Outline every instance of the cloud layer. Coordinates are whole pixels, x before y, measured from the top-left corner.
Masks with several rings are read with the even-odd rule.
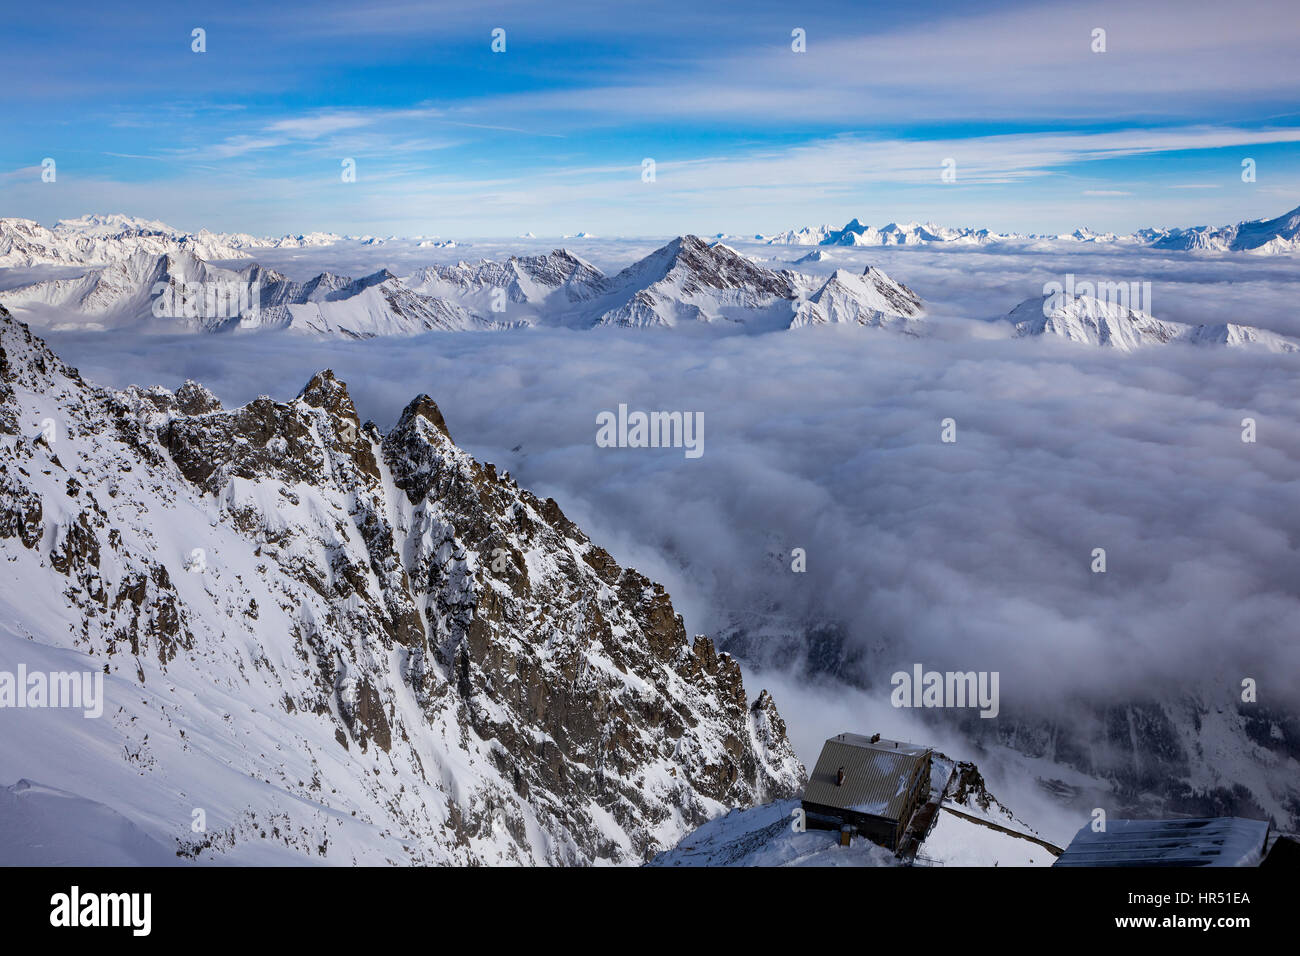
[[[411,340],[340,344],[264,335],[137,340],[127,336],[52,335],[51,343],[93,380],[118,385],[199,379],[230,403],[293,394],[316,369],[330,365],[350,386],[361,413],[387,428],[414,394],[427,391],[441,405],[455,439],[542,495],[553,495],[576,522],[619,557],[666,584],[694,633],[743,627],[761,638],[747,653],[769,666],[798,663],[761,645],[829,627],[842,636],[846,671],[884,710],[890,673],[918,662],[937,669],[1000,670],[1003,710],[1055,715],[1069,701],[1127,701],[1196,691],[1231,702],[1243,676],[1255,677],[1269,702],[1295,710],[1300,677],[1293,625],[1298,615],[1300,408],[1294,357],[1176,346],[1123,355],[1053,342],[1006,340],[1004,328],[981,321],[1029,295],[1065,261],[1029,255],[898,251],[885,268],[925,296],[944,335],[926,341],[846,327],[752,336],[698,330],[435,334]],[[1195,262],[1101,255],[1067,260],[1075,272],[1156,277],[1157,313],[1184,321],[1211,313],[1286,330],[1296,280],[1252,260]],[[621,403],[635,409],[704,412],[704,455],[691,461],[678,450],[597,448],[596,415]],[[821,733],[831,711],[787,715]],[[957,421],[957,443],[939,441],[944,418]],[[793,548],[806,549],[807,573],[790,571]],[[1256,419],[1258,442],[1243,444],[1241,421]],[[1106,550],[1107,573],[1090,572],[1094,548]],[[988,336],[976,339],[951,333],[962,322]],[[1206,285],[1219,272],[1245,281]]]

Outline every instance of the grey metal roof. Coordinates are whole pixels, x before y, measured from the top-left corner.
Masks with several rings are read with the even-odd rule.
[[[868,736],[852,733],[841,733],[827,741],[841,743],[876,750],[887,750],[893,752],[919,756],[932,751],[930,747],[881,738],[873,742]]]
[[[918,765],[923,762],[930,748],[883,739],[873,743],[866,737],[854,734],[842,734],[826,741],[810,777],[803,799],[808,802],[898,820],[908,795],[908,783]],[[837,771],[842,766],[845,771],[844,785],[836,786]]]
[[[1059,866],[1220,866],[1256,865],[1260,860],[1269,829],[1268,822],[1234,817],[1162,820],[1108,820],[1105,832],[1093,832],[1090,824],[1082,827],[1054,865]]]

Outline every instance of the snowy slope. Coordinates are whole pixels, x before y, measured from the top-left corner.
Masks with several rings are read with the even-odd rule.
[[[323,371],[290,403],[265,398],[228,411],[200,386],[109,391],[87,384],[19,323],[0,312],[0,624],[0,672],[81,672],[103,675],[103,716],[65,708],[4,709],[0,751],[2,797],[30,820],[64,818],[67,828],[111,826],[101,862],[153,857],[156,845],[186,861],[257,863],[637,863],[727,808],[783,798],[801,786],[803,774],[769,694],[749,702],[737,663],[702,636],[690,642],[666,592],[592,543],[550,500],[540,500],[456,447],[433,400],[419,396],[387,435],[358,419],[345,385]],[[41,854],[29,830],[0,845],[0,863]]]
[[[711,821],[688,835],[675,847],[655,857],[649,865],[656,867],[699,866],[897,866],[898,861],[891,852],[866,840],[855,840],[848,849],[839,847],[839,832],[812,829],[802,833],[793,832],[794,814],[800,805],[799,799],[789,799],[747,809],[730,811],[727,815]]]
[[[175,866],[179,860],[173,849],[152,838],[128,819],[100,802],[20,779],[15,785],[0,788],[0,864],[23,866]]]
[[[1038,843],[989,827],[981,825],[955,813],[945,807],[940,810],[932,830],[923,844],[920,852],[927,862],[949,866],[984,867],[991,866],[1052,866],[1057,856]]]

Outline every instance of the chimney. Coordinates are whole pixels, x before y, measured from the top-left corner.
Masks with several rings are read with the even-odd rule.
[[[845,771],[843,767],[840,767],[837,772],[836,779],[836,786],[842,786],[845,776]]]

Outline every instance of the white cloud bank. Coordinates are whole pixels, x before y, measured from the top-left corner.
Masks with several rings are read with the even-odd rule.
[[[128,336],[51,335],[52,344],[91,378],[111,385],[202,380],[230,404],[264,393],[290,397],[318,368],[330,366],[349,383],[361,413],[389,428],[406,401],[426,391],[440,404],[456,439],[539,493],[553,495],[572,518],[622,560],[665,582],[693,632],[713,632],[738,623],[773,635],[825,624],[841,629],[849,678],[887,685],[888,673],[917,661],[939,669],[999,670],[1004,708],[1051,713],[1069,699],[1128,700],[1206,686],[1230,702],[1242,677],[1255,676],[1271,701],[1295,708],[1300,679],[1293,627],[1300,614],[1299,554],[1300,403],[1294,357],[1176,346],[1123,355],[1058,343],[999,339],[1006,329],[981,323],[986,338],[915,339],[845,327],[745,337],[684,328],[667,333],[541,330],[340,344],[274,336],[139,339]],[[923,294],[940,325],[977,321],[1010,308],[1058,271],[1156,278],[1157,314],[1185,321],[1235,319],[1294,332],[1295,279],[1279,263],[1105,255],[1075,257],[875,250],[870,257]],[[597,448],[596,414],[619,405],[704,413],[705,455],[689,461],[677,450]],[[791,573],[789,555],[795,547],[807,549],[808,573]],[[1257,419],[1258,443],[1241,442],[1241,420]],[[940,421],[957,421],[958,442],[940,443]],[[1090,573],[1092,550],[1106,548],[1108,571]]]

